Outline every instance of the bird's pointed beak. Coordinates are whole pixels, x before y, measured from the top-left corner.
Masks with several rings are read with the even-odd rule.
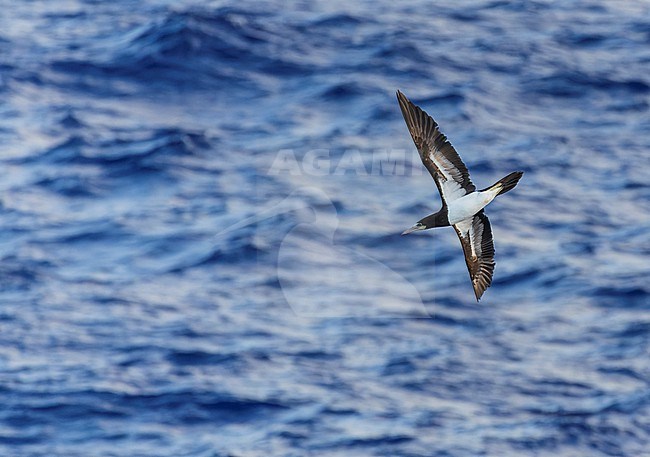
[[[420,224],[416,224],[403,232],[402,233],[401,235],[405,235],[409,234],[413,232],[422,230],[425,228],[424,226]]]

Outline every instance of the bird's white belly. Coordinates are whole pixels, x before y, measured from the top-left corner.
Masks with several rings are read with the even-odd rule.
[[[498,191],[485,191],[483,192],[474,192],[466,195],[448,204],[448,215],[449,223],[452,225],[472,217],[491,202],[497,195]]]

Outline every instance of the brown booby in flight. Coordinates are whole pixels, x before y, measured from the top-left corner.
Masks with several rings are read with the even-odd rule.
[[[401,92],[397,90],[397,97],[405,121],[424,165],[434,179],[442,200],[442,207],[439,211],[424,218],[401,234],[405,235],[417,231],[438,227],[453,226],[460,240],[477,301],[491,284],[495,265],[493,240],[489,221],[483,209],[497,196],[507,192],[516,186],[523,173],[519,171],[511,173],[488,188],[477,191],[469,176],[469,172],[452,145],[440,131],[436,122],[425,112],[405,97]]]

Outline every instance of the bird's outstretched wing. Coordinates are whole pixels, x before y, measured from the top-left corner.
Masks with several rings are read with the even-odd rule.
[[[485,291],[491,284],[495,266],[494,255],[495,253],[490,223],[483,210],[473,216],[473,218],[462,221],[453,226],[460,240],[464,253],[466,262],[476,297],[477,301],[479,300]]]
[[[436,122],[425,112],[405,97],[401,92],[397,90],[397,97],[403,116],[423,163],[430,173],[437,185],[444,207],[452,201],[476,190],[475,185],[471,182],[467,168],[445,135],[441,133]]]

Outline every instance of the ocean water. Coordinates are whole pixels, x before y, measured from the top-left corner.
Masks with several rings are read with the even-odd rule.
[[[197,456],[201,457],[468,456],[650,456],[650,4],[640,0],[393,2],[383,0],[290,2],[121,0],[0,1],[0,456]],[[492,286],[477,305],[455,233],[447,228],[401,238],[400,232],[440,206],[437,190],[418,159],[393,94],[399,89],[433,116],[456,147],[480,189],[516,169],[526,172],[518,187],[489,206],[498,262]]]

